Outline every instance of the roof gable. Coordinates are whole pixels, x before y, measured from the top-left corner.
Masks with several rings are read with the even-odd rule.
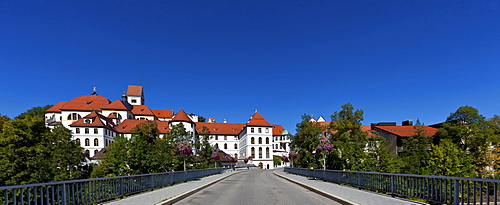
[[[172,118],[173,114],[173,111],[171,110],[163,110],[151,109],[151,110],[156,117],[159,118]]]
[[[153,112],[151,111],[147,105],[133,105],[132,113],[135,115],[150,116],[154,116]]]
[[[255,113],[251,118],[246,125],[249,126],[267,126],[272,127],[272,125],[257,112],[255,112]]]
[[[191,119],[182,108],[173,118],[171,121],[173,122],[180,121],[186,122],[190,122],[192,123],[193,121]]]
[[[108,105],[102,107],[101,109],[104,110],[128,110],[124,103],[120,100],[117,100],[113,102]]]
[[[110,119],[103,116],[95,111],[82,118],[81,118],[69,125],[71,127],[105,127],[110,129],[114,129],[115,125]],[[91,123],[87,123],[86,120],[90,120],[92,121]]]

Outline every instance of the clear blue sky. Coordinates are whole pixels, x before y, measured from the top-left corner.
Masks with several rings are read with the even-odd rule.
[[[147,105],[153,109],[183,109],[187,112],[231,122],[246,122],[256,108],[270,123],[279,124],[295,134],[295,124],[301,121],[301,114],[323,115],[328,121],[331,114],[347,102],[364,111],[364,124],[383,121],[421,120],[425,125],[441,122],[460,106],[469,105],[475,107],[487,118],[500,113],[500,4],[499,0],[459,1],[257,1],[252,0],[232,1],[25,1],[2,0],[0,4],[0,66],[1,76],[0,114],[13,117],[32,107],[66,101],[79,96],[92,93],[92,88],[97,87],[98,93],[113,101],[119,98],[130,84],[144,86]]]

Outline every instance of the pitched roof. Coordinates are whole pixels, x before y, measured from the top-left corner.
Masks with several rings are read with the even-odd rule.
[[[272,127],[272,125],[266,120],[257,112],[255,112],[255,113],[251,118],[246,125],[249,126],[267,126]]]
[[[74,98],[63,105],[60,109],[61,110],[73,110],[90,111],[97,110],[95,111],[100,111],[102,106],[103,107],[109,105],[111,102],[106,98],[102,96],[96,95],[85,95]]]
[[[154,114],[149,108],[147,105],[133,105],[132,113],[135,115],[150,116],[154,116]]]
[[[61,101],[59,102],[45,111],[47,113],[59,113],[62,111],[60,110],[67,102],[65,101]]]
[[[364,125],[361,127],[362,131],[368,132],[367,138],[375,138],[380,136],[374,133],[377,131],[371,129],[371,125]]]
[[[172,118],[173,114],[173,111],[171,110],[163,110],[151,109],[151,110],[156,117],[159,118]]]
[[[238,135],[245,125],[246,124],[240,123],[218,123],[200,122],[196,122],[196,129],[198,133],[202,132],[204,126],[208,128],[210,132],[210,134],[223,135]]]
[[[127,94],[125,95],[130,96],[138,96],[142,97],[143,95],[143,91],[142,86],[129,85],[128,87]]]
[[[118,119],[118,117],[114,114],[116,113],[110,113],[107,118],[112,119]]]
[[[282,135],[284,134],[282,133],[286,130],[280,125],[273,125],[273,136]]]
[[[121,134],[130,134],[132,129],[138,125],[139,124],[145,122],[145,120],[139,120],[127,119],[123,121],[123,122],[116,126],[116,131]],[[168,121],[165,121],[155,120],[153,121],[157,124],[157,128],[160,132],[160,133],[164,134],[169,131],[169,126]]]
[[[179,121],[190,122],[194,122],[191,119],[182,108],[173,118],[171,121],[174,122]]]
[[[95,111],[94,111],[82,118],[81,118],[69,125],[71,127],[105,127],[109,129],[114,129],[115,125],[110,119],[103,116]],[[89,123],[86,123],[86,120],[90,120],[93,122]]]
[[[124,103],[120,100],[117,100],[113,102],[108,105],[106,105],[100,108],[103,110],[128,110]]]
[[[407,136],[416,135],[417,131],[417,130],[419,126],[375,126],[376,129],[378,129],[386,131],[399,136]],[[438,130],[438,129],[427,126],[422,126],[425,132],[428,136],[432,136],[435,135]]]

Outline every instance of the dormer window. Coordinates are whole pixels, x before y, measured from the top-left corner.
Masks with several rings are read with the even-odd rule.
[[[91,124],[92,122],[92,120],[90,119],[85,119],[84,122],[86,124]]]
[[[133,103],[137,103],[137,100],[136,99],[132,99],[131,102]]]

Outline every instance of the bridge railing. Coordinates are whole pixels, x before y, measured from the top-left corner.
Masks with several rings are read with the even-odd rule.
[[[172,172],[138,175],[103,178],[66,181],[23,185],[7,186],[0,187],[0,194],[2,191],[4,195],[0,195],[0,204],[34,204],[38,205],[53,204],[87,204],[99,202],[120,197],[127,195],[144,191],[155,188],[169,185],[214,174],[222,173],[225,168],[215,168],[213,169],[207,169]]]
[[[346,184],[354,187],[383,192],[389,194],[421,199],[431,202],[446,204],[498,204],[499,196],[499,188],[500,180],[494,179],[469,178],[437,176],[400,174],[384,173],[347,171],[333,170],[290,168],[285,168],[285,171],[290,173],[314,178],[341,184]]]

